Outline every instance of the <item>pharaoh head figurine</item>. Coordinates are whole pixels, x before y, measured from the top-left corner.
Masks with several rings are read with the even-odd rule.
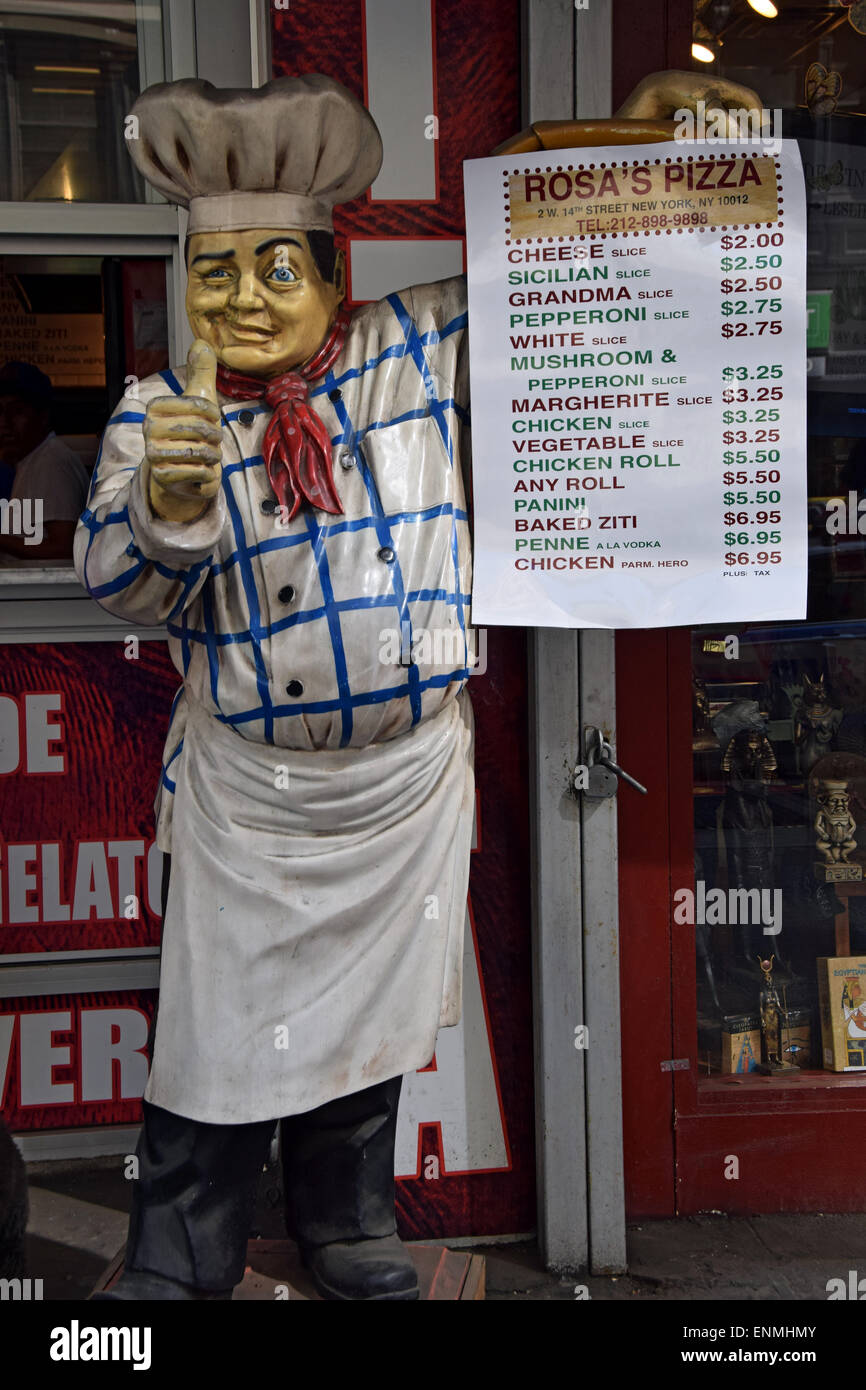
[[[774,777],[777,770],[777,761],[770,742],[764,733],[758,728],[748,728],[740,731],[728,743],[722,761],[722,769],[732,780],[769,781]]]

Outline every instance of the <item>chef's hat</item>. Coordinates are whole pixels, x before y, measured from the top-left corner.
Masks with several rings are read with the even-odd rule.
[[[263,228],[332,229],[332,206],[360,195],[376,177],[382,161],[382,142],[372,117],[354,95],[336,81],[319,73],[275,79],[257,89],[219,89],[204,80],[188,79],[152,86],[139,96],[130,114],[138,118],[137,138],[127,140],[134,163],[149,183],[173,202],[190,208],[189,232]]]

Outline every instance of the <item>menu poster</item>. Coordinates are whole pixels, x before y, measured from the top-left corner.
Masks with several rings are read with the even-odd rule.
[[[20,298],[13,281],[0,273],[0,361],[24,360],[44,372],[57,388],[98,387],[105,385],[104,323],[102,313],[30,313],[25,299]]]
[[[805,195],[801,161],[794,141],[778,141],[771,152],[742,144],[676,143],[540,152],[468,161],[464,164],[467,226],[475,555],[472,615],[475,623],[582,628],[631,628],[805,617],[807,584]]]

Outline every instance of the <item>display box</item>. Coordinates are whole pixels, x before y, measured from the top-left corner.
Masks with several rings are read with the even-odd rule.
[[[824,1068],[837,1072],[866,1070],[866,959],[858,956],[848,957],[818,958],[817,963],[822,1035],[822,1059]]]
[[[721,1073],[726,1074],[739,1074],[754,1071],[761,1060],[761,1043],[760,1022],[758,1014],[726,1015],[722,1020],[721,1043]]]
[[[811,1030],[811,1011],[807,1009],[790,1009],[782,1023],[782,1061],[802,1069],[810,1068],[812,1057]]]

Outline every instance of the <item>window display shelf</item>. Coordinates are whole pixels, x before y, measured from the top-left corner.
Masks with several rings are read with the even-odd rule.
[[[737,1110],[802,1108],[807,1109],[844,1109],[848,1106],[861,1110],[866,1089],[866,1072],[834,1073],[829,1071],[805,1069],[788,1077],[766,1076],[754,1072],[744,1075],[704,1076],[698,1078],[697,1101],[699,1107]]]

